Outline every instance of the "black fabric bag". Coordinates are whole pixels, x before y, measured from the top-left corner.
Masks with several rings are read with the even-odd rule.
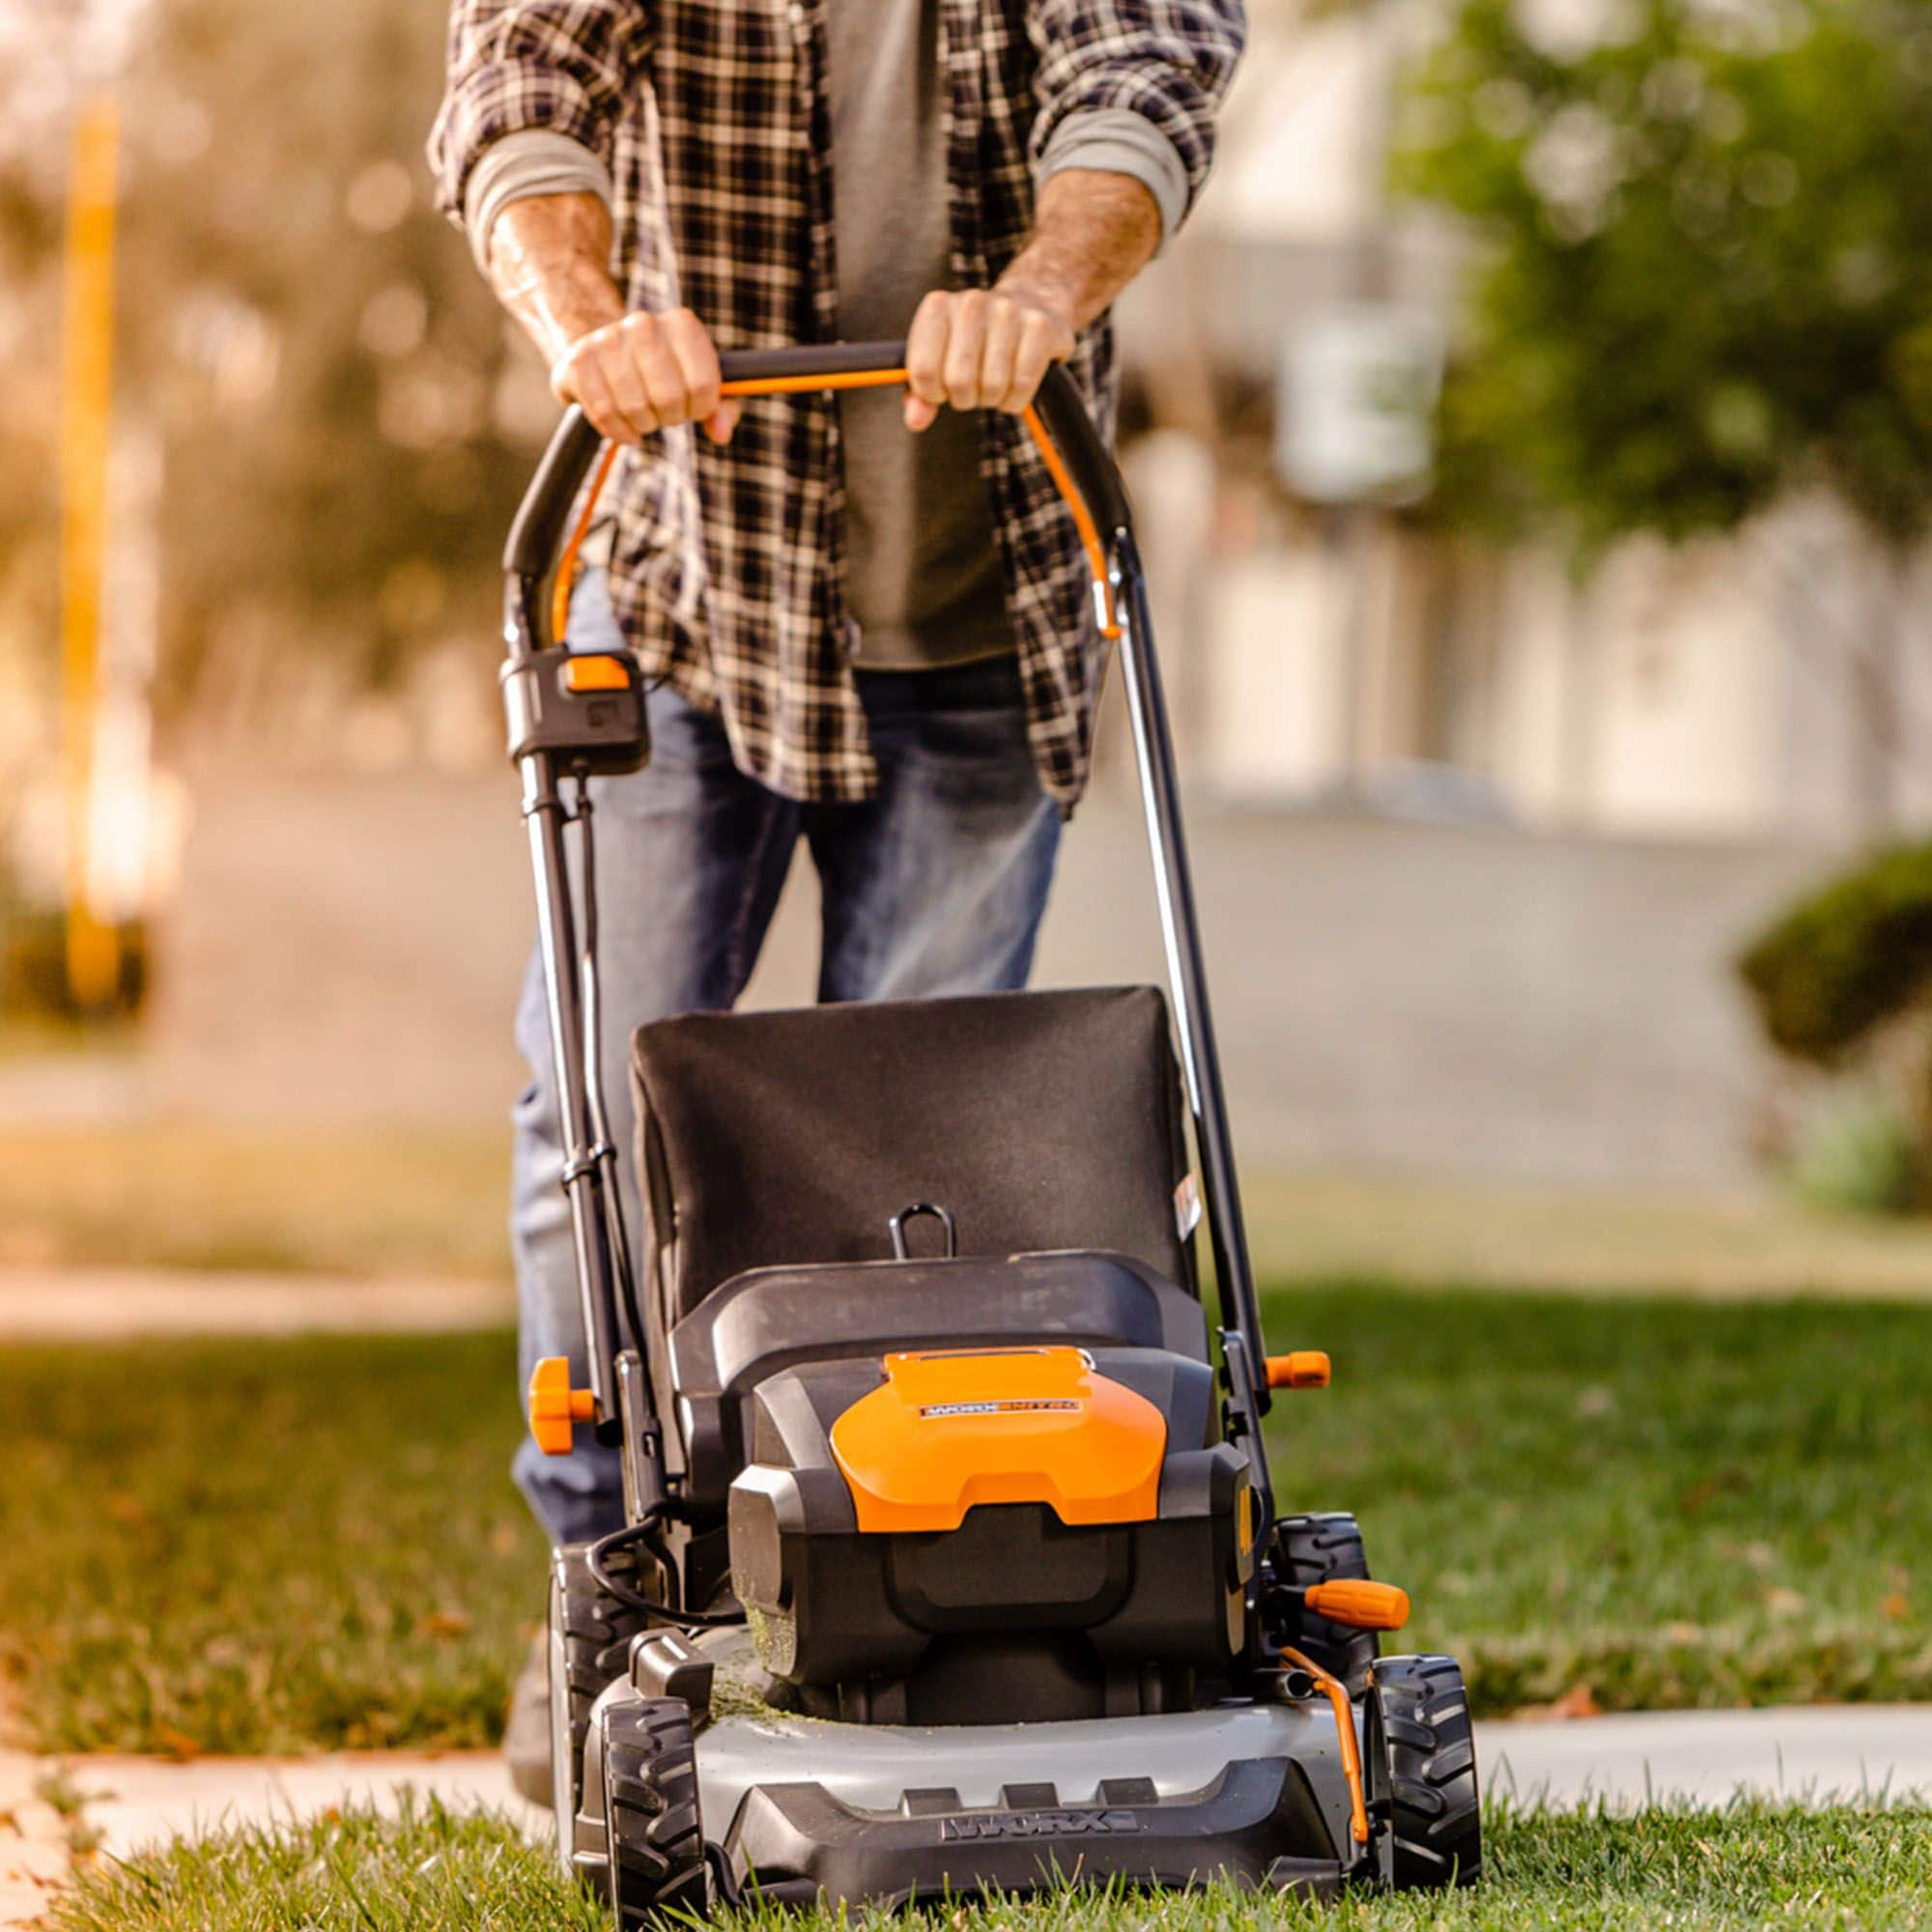
[[[1194,1292],[1191,1246],[1177,1231],[1174,1191],[1185,1173],[1184,1108],[1162,995],[1151,986],[830,1006],[778,1012],[682,1015],[639,1028],[631,1050],[645,1217],[641,1277],[656,1364],[664,1364],[663,1334],[723,1282],[751,1267],[890,1259],[889,1216],[916,1201],[935,1202],[954,1215],[961,1254],[995,1255],[1058,1248],[1106,1248],[1134,1258]],[[921,1219],[909,1236],[927,1252],[939,1230]]]

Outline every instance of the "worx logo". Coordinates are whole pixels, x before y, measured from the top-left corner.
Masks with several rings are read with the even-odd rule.
[[[1130,1810],[1046,1810],[943,1818],[940,1822],[942,1842],[972,1840],[1132,1834],[1145,1829],[1137,1813]]]

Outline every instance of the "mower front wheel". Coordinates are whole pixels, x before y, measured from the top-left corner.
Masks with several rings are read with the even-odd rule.
[[[662,1915],[679,1911],[703,1913],[707,1897],[707,1870],[701,1824],[692,1717],[687,1703],[673,1697],[611,1705],[601,1716],[608,1883],[618,1932],[658,1925]]]
[[[1473,1733],[1462,1672],[1455,1659],[1442,1654],[1381,1659],[1375,1663],[1368,1689],[1371,1738],[1378,1737],[1384,1760],[1373,1781],[1386,1797],[1392,1857],[1383,1873],[1396,1889],[1443,1889],[1475,1885],[1481,1870],[1481,1821]]]
[[[593,1704],[606,1687],[626,1671],[632,1636],[648,1626],[644,1618],[604,1591],[590,1573],[585,1545],[568,1545],[554,1549],[548,1609],[548,1665],[552,1759],[551,1797],[555,1822],[558,1859],[567,1872],[574,1869],[576,1821],[582,1791],[583,1758]],[[611,1568],[631,1582],[637,1574],[634,1552],[620,1550],[611,1557]]]

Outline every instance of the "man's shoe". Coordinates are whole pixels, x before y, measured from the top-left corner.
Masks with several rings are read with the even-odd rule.
[[[547,1632],[539,1631],[517,1679],[510,1699],[502,1748],[514,1789],[530,1804],[546,1807],[552,1804],[553,1774],[550,1731]]]

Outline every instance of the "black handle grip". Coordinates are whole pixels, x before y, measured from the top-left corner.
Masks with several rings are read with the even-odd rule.
[[[549,443],[514,517],[503,554],[503,569],[514,578],[540,579],[548,574],[556,555],[570,510],[602,444],[602,437],[579,406],[568,408]]]
[[[602,440],[580,407],[568,409],[549,444],[515,517],[503,555],[503,569],[512,576],[540,579],[552,568],[571,507],[595,460]],[[1065,366],[1051,365],[1037,397],[1037,410],[1104,541],[1131,525],[1130,507],[1119,471]],[[721,375],[725,384],[838,377],[904,366],[904,342],[796,347],[722,354]]]
[[[763,350],[724,352],[719,356],[724,383],[785,381],[821,377],[831,378],[903,368],[905,360],[905,342],[901,340],[796,346]]]
[[[1105,546],[1118,534],[1131,529],[1131,507],[1119,468],[1096,428],[1072,379],[1064,364],[1051,364],[1036,398],[1036,408],[1051,442],[1057,447]]]

